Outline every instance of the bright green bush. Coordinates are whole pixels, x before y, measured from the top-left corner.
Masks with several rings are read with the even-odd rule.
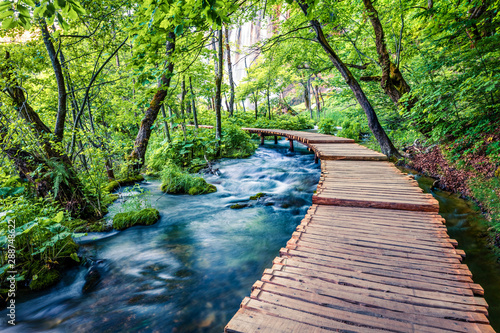
[[[324,118],[323,120],[322,118],[318,124],[318,132],[320,133],[334,135],[337,131],[337,126],[335,120],[334,120],[330,118]]]
[[[118,230],[122,230],[131,227],[135,225],[151,225],[155,223],[159,220],[160,216],[159,211],[153,208],[147,208],[142,210],[133,212],[129,212],[119,213],[114,216],[113,221],[113,228]]]
[[[170,194],[188,194],[192,195],[205,194],[216,192],[216,186],[209,184],[201,177],[197,177],[184,171],[179,167],[173,164],[166,166],[161,172],[162,183],[161,188],[162,191]]]

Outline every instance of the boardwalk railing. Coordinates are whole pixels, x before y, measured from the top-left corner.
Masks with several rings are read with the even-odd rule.
[[[482,296],[484,290],[474,282],[468,267],[460,262],[466,253],[456,248],[457,242],[449,238],[443,219],[438,213],[439,203],[429,194],[424,194],[415,180],[402,173],[383,155],[356,144],[353,140],[315,133],[269,129],[244,128],[247,132],[260,134],[262,141],[268,136],[283,136],[289,139],[292,151],[294,140],[307,145],[321,161],[321,178],[310,209],[272,265],[253,286],[249,296],[242,301],[241,307],[225,328],[225,332],[323,332],[334,331],[357,332],[494,332],[487,318],[487,304]]]

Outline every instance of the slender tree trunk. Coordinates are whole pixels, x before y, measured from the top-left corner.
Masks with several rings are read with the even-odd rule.
[[[315,97],[316,105],[317,120],[321,119],[320,118],[320,113],[321,109],[319,95],[319,86],[314,87],[313,85],[313,92]]]
[[[255,115],[255,119],[259,118],[258,117],[258,104],[257,104],[258,102],[257,97],[255,92],[253,92],[254,97],[254,101]]]
[[[191,98],[193,114],[193,117],[195,129],[198,129],[198,125],[197,112],[196,108],[195,95],[193,89],[191,77],[189,77],[190,90],[191,94]]]
[[[167,68],[167,73],[162,76],[161,81],[162,85],[155,94],[149,106],[144,115],[137,135],[132,153],[129,156],[129,160],[134,162],[131,169],[132,173],[138,173],[146,161],[144,159],[151,134],[153,125],[157,117],[164,99],[167,95],[170,84],[174,66],[173,62],[171,61],[171,57],[175,49],[175,34],[171,31],[168,36],[168,40],[166,44],[166,51],[168,63]]]
[[[64,134],[64,130],[65,120],[67,112],[67,96],[63,73],[56,51],[52,42],[51,37],[44,19],[42,18],[40,26],[44,43],[53,67],[54,73],[55,74],[58,91],[58,109],[54,133],[56,141],[61,142],[63,138]]]
[[[245,101],[242,100],[241,102],[243,109],[244,114],[246,112],[245,105]]]
[[[401,156],[397,149],[396,149],[380,124],[377,116],[374,110],[359,84],[345,64],[341,60],[327,41],[320,24],[317,20],[314,19],[310,21],[316,35],[318,41],[336,68],[340,73],[353,92],[358,102],[363,109],[367,117],[369,127],[380,145],[382,152],[389,157],[393,156],[397,157]],[[296,0],[304,13],[307,17],[308,5],[301,0]]]
[[[183,133],[184,141],[186,141],[186,130],[185,121],[186,95],[186,91],[185,78],[184,75],[182,79],[181,90],[182,88],[181,95],[181,101],[180,105],[181,113],[181,128]]]
[[[268,87],[266,91],[267,98],[268,112],[268,119],[271,120],[271,113],[270,96],[270,90],[269,85],[268,83]]]
[[[166,120],[164,120],[163,123],[164,123],[164,127],[166,138],[168,143],[172,142],[171,141],[170,133],[168,124]],[[165,119],[166,117],[165,107],[163,103],[161,106],[161,110],[163,118]]]
[[[223,37],[222,32],[222,28],[218,30],[218,65],[216,79],[216,93],[215,100],[216,122],[216,132],[215,130],[216,139],[218,142],[217,152],[217,156],[220,156],[220,150],[222,135],[221,116],[222,100],[222,96],[221,92],[223,75],[223,43],[222,39]]]
[[[309,76],[307,81],[304,85],[304,100],[306,108],[309,112],[310,114],[310,118],[313,119],[313,114],[311,106],[310,90],[310,86],[311,76]]]
[[[408,85],[399,69],[399,65],[397,66],[392,62],[386,45],[383,27],[379,19],[378,13],[374,7],[371,0],[363,0],[364,5],[369,18],[375,33],[375,40],[377,52],[382,70],[381,82],[380,83],[384,93],[390,97],[394,104],[399,105],[399,99],[406,93],[410,92],[410,86]],[[408,108],[413,106],[414,102],[411,102]]]
[[[170,123],[170,130],[173,131],[174,129],[173,114],[171,106],[168,106],[169,113]]]
[[[230,88],[230,97],[228,109],[230,116],[233,116],[234,108],[235,85],[234,83],[232,70],[232,66],[230,50],[229,39],[229,30],[227,26],[226,27],[226,33],[225,37],[226,41],[226,49],[227,57],[228,69],[228,73]]]

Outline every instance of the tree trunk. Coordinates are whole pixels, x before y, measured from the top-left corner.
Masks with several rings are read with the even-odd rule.
[[[311,106],[310,93],[310,85],[311,77],[310,75],[307,81],[304,86],[304,100],[306,108],[309,112],[310,114],[310,118],[313,119],[313,114]]]
[[[341,60],[329,44],[323,32],[321,25],[317,20],[314,19],[310,21],[316,35],[318,41],[336,68],[340,73],[353,92],[358,102],[363,109],[367,117],[369,127],[380,145],[382,152],[389,157],[393,156],[397,157],[401,156],[397,149],[396,149],[380,124],[377,116],[374,110],[359,84],[347,67]],[[304,13],[307,16],[308,5],[301,0],[296,0]]]
[[[166,138],[168,143],[172,142],[171,141],[170,133],[168,124],[166,120],[164,120],[164,127]],[[163,118],[165,119],[166,117],[165,107],[162,103],[161,108],[161,110]]]
[[[2,78],[7,82],[3,90],[11,99],[19,114],[31,127],[45,157],[40,157],[31,152],[23,151],[20,147],[12,146],[4,139],[7,132],[7,127],[0,123],[1,148],[13,162],[23,178],[27,179],[34,185],[36,192],[39,196],[45,197],[53,193],[56,200],[69,211],[72,216],[86,216],[96,213],[90,209],[90,203],[84,193],[84,187],[77,175],[69,157],[62,152],[62,147],[55,147],[49,137],[51,131],[42,121],[38,115],[28,103],[25,97],[23,89],[10,77],[11,69],[7,67],[7,70],[1,69]],[[9,58],[8,52],[5,59]]]
[[[221,90],[222,86],[223,70],[223,44],[222,39],[223,37],[222,32],[222,28],[218,30],[218,62],[216,78],[216,93],[215,100],[216,122],[216,129],[215,134],[217,142],[218,142],[217,147],[217,156],[220,156],[220,149],[222,136],[221,119],[222,97]]]
[[[268,119],[271,120],[271,114],[270,97],[270,91],[269,86],[268,84],[268,89],[266,91],[267,98],[268,110]]]
[[[139,173],[145,162],[144,159],[151,134],[153,125],[157,117],[164,100],[167,95],[168,89],[169,88],[173,71],[174,65],[171,59],[172,54],[175,50],[175,34],[171,31],[168,36],[168,40],[166,44],[166,51],[168,63],[167,68],[167,73],[161,76],[161,86],[155,94],[149,106],[144,115],[135,141],[133,150],[129,156],[129,160],[134,162],[131,168],[132,173]]]
[[[228,75],[230,87],[230,97],[228,110],[230,116],[233,116],[234,110],[234,106],[235,86],[233,78],[231,58],[229,40],[229,30],[227,26],[226,27],[226,37],[225,35],[226,43],[227,62],[228,64]]]
[[[191,94],[192,109],[193,111],[193,117],[195,129],[198,129],[198,123],[196,106],[195,97],[193,89],[191,77],[189,77],[190,90]]]
[[[186,90],[185,79],[184,75],[182,79],[181,90],[181,101],[180,105],[181,113],[181,128],[183,133],[184,141],[186,141],[186,135],[185,116],[185,112],[186,102],[185,104],[186,96]]]
[[[314,87],[313,85],[313,92],[315,96],[316,105],[317,119],[318,121],[320,118],[320,114],[321,108],[320,104],[319,91],[319,86]]]
[[[241,102],[242,104],[243,112],[245,113],[246,112],[245,105],[245,101],[242,100]]]
[[[385,40],[384,31],[378,16],[378,13],[374,7],[371,0],[363,0],[366,11],[375,33],[375,38],[376,48],[382,70],[381,82],[380,83],[384,93],[390,97],[394,104],[399,105],[399,99],[406,93],[410,92],[410,86],[408,85],[399,69],[399,63],[397,66],[391,61],[389,52],[388,52]],[[414,102],[410,102],[409,109],[414,105]]]
[[[253,92],[254,97],[254,101],[255,115],[255,119],[258,119],[258,102],[257,97],[255,92]]]
[[[40,26],[44,43],[53,67],[54,73],[55,74],[58,91],[58,109],[54,133],[56,141],[61,142],[63,138],[64,134],[64,130],[65,120],[67,112],[67,96],[63,73],[56,51],[52,42],[46,23],[42,18]]]

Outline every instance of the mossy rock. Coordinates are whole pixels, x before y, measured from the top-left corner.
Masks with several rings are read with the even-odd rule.
[[[186,186],[172,182],[168,184],[162,184],[161,190],[169,194],[182,194],[197,195],[213,193],[217,191],[217,188],[213,185],[206,182],[203,178],[199,177],[193,177],[190,185],[195,185],[190,187],[186,191]]]
[[[117,189],[117,188],[125,186],[132,185],[139,182],[144,181],[144,176],[140,174],[132,176],[126,178],[113,181],[107,184],[104,188],[104,190],[110,193]]]
[[[153,208],[147,208],[137,212],[132,212],[120,213],[116,214],[113,220],[113,228],[118,230],[122,230],[130,227],[136,225],[151,225],[155,223],[159,220],[160,216],[159,211]]]
[[[214,185],[207,183],[205,183],[204,186],[196,186],[189,189],[188,194],[191,195],[196,195],[213,193],[217,191],[216,187]]]
[[[258,200],[258,199],[263,197],[267,195],[266,194],[261,192],[257,193],[257,194],[250,197],[249,199],[252,200]]]
[[[105,220],[91,221],[80,219],[76,219],[69,221],[65,222],[65,225],[73,232],[81,233],[90,232],[103,232],[110,231],[112,228]]]
[[[59,272],[55,269],[45,269],[33,276],[33,278],[29,285],[30,289],[35,291],[45,289],[51,286],[52,286],[58,282],[61,276]]]
[[[230,208],[233,209],[241,209],[249,206],[246,204],[233,204],[235,205],[231,205]]]

